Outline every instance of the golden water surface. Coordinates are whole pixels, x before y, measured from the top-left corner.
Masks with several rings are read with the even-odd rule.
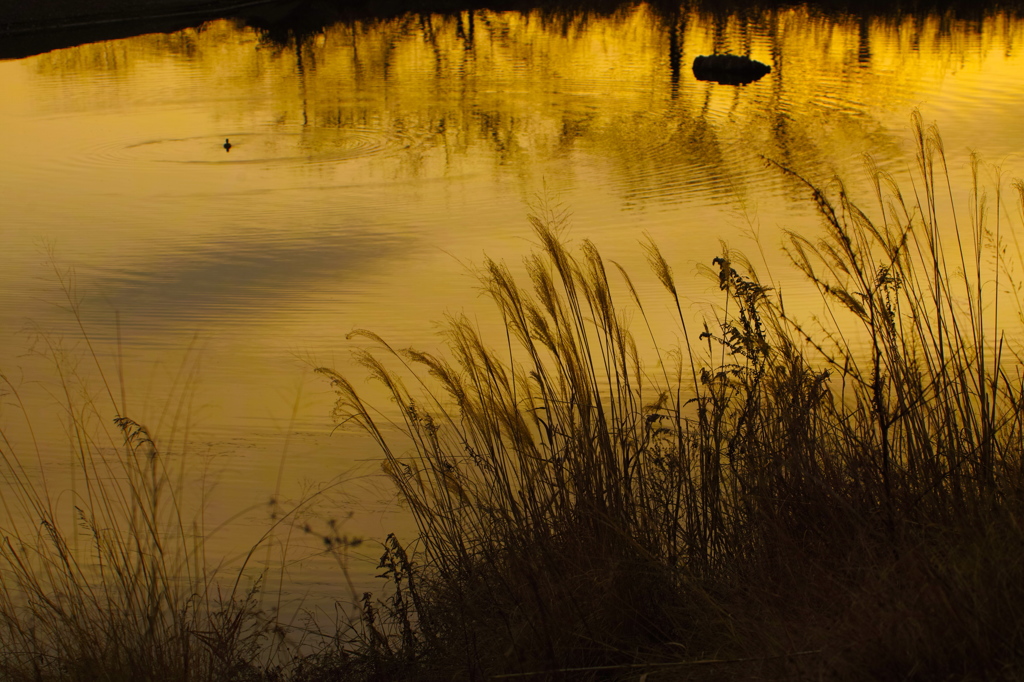
[[[0,368],[22,395],[51,485],[69,485],[68,423],[53,358],[75,367],[91,391],[74,397],[114,414],[67,298],[73,301],[120,409],[151,429],[166,449],[187,453],[190,486],[206,495],[210,525],[229,518],[237,529],[218,534],[218,549],[241,553],[267,523],[271,499],[293,500],[340,476],[339,494],[318,518],[347,516],[346,532],[378,540],[390,529],[410,534],[408,519],[376,478],[375,450],[359,434],[332,430],[330,392],[311,367],[350,368],[348,331],[367,327],[399,345],[437,346],[436,320],[464,311],[486,328],[498,327],[468,270],[486,255],[517,262],[532,246],[529,212],[559,206],[572,212],[571,239],[589,238],[632,273],[643,292],[657,292],[638,243],[648,234],[664,248],[697,318],[715,287],[696,270],[720,252],[720,239],[746,252],[779,283],[796,281],[779,247],[783,227],[813,234],[818,221],[800,185],[764,163],[765,156],[823,184],[837,172],[868,197],[862,154],[904,180],[914,159],[909,117],[915,108],[941,129],[955,182],[966,202],[969,149],[1012,174],[1024,173],[1024,23],[999,13],[975,22],[933,17],[833,17],[803,7],[715,17],[688,10],[666,17],[639,3],[607,15],[476,11],[342,23],[282,46],[247,27],[223,20],[170,35],[149,35],[76,47],[0,64]],[[745,54],[773,66],[765,79],[740,87],[697,81],[690,68],[694,57],[714,52]],[[285,591],[314,601],[338,596],[336,566],[303,553],[288,572]],[[13,440],[27,437],[22,412],[7,395],[0,416]],[[793,287],[789,305],[813,314],[816,298]],[[356,583],[369,586],[373,566],[356,564]],[[368,542],[355,552],[376,559],[378,547]]]

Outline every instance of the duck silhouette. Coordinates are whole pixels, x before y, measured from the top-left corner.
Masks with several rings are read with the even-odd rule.
[[[232,145],[229,140],[229,139],[226,138],[224,143],[223,146],[226,151],[229,152],[232,147]]]

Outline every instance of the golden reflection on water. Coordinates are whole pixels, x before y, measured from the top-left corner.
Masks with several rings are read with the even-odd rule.
[[[720,238],[757,255],[746,233],[759,229],[767,268],[808,316],[816,310],[813,296],[801,294],[778,248],[780,226],[812,232],[817,222],[799,185],[763,164],[768,156],[821,183],[839,171],[864,193],[863,152],[900,178],[912,160],[908,119],[914,106],[941,128],[966,205],[966,146],[1013,171],[1024,145],[1021,22],[999,13],[973,23],[944,17],[830,17],[801,7],[716,17],[688,10],[669,17],[638,4],[609,15],[480,11],[350,22],[283,45],[227,20],[180,32],[79,46],[0,65],[1,226],[6,250],[0,256],[0,324],[11,331],[31,324],[74,334],[47,263],[50,248],[59,268],[74,268],[83,313],[104,360],[113,364],[117,310],[128,386],[137,421],[161,424],[184,350],[196,337],[202,360],[190,408],[195,449],[223,470],[216,499],[224,515],[271,496],[285,447],[287,495],[354,467],[373,471],[372,453],[360,439],[328,435],[329,396],[308,371],[309,362],[345,367],[348,330],[368,327],[401,345],[436,343],[433,324],[444,312],[466,310],[485,327],[495,327],[463,266],[479,262],[483,253],[516,261],[530,246],[526,214],[537,201],[559,202],[574,213],[575,238],[588,237],[631,271],[645,293],[656,291],[637,243],[646,232],[663,246],[699,315],[712,285],[693,273],[718,253]],[[740,88],[698,81],[689,69],[694,57],[718,51],[747,54],[773,67],[763,80]],[[44,371],[25,351],[32,334],[8,334],[0,346],[0,367]],[[363,495],[361,528],[380,532],[384,492]]]

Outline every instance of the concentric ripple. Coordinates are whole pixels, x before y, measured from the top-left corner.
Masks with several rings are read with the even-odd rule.
[[[168,138],[149,140],[128,145],[123,149],[137,160],[159,162],[195,164],[234,164],[321,163],[345,161],[379,154],[390,147],[401,146],[400,141],[390,141],[381,133],[365,130],[351,130],[312,129],[296,132],[241,133],[228,133],[223,136],[206,135],[180,138]],[[230,147],[224,145],[229,139]]]

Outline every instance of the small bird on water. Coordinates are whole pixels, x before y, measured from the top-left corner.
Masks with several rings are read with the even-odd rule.
[[[226,138],[224,143],[223,146],[225,150],[229,152],[232,146],[229,140],[229,139]]]

